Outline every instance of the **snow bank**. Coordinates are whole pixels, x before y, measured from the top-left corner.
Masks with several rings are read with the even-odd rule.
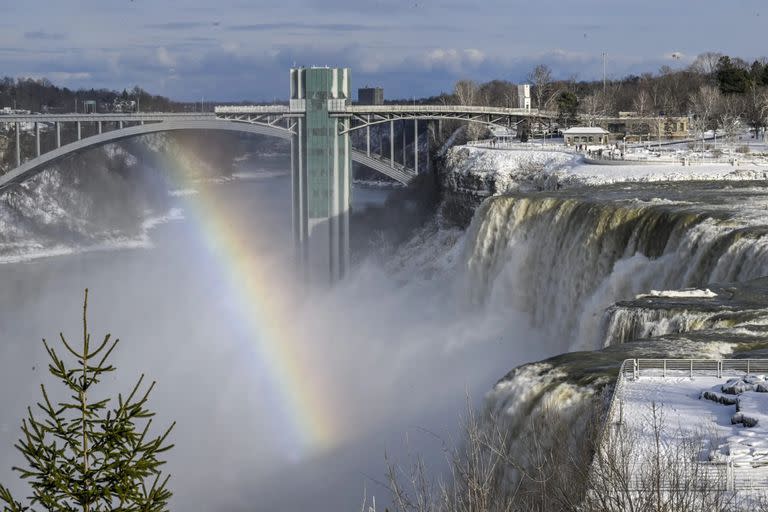
[[[626,423],[639,437],[640,442],[653,443],[653,433],[650,429],[649,418],[651,403],[661,406],[661,416],[663,423],[664,445],[674,445],[676,439],[683,437],[691,438],[702,437],[710,441],[709,449],[703,454],[705,460],[719,461],[730,460],[736,466],[747,468],[762,466],[768,463],[768,393],[757,391],[758,385],[766,383],[761,376],[748,376],[738,379],[718,378],[714,376],[697,376],[692,378],[681,376],[655,377],[641,377],[636,380],[627,380],[620,398],[623,402],[623,416]],[[746,386],[739,386],[739,381]]]
[[[677,298],[712,298],[717,297],[717,294],[709,289],[700,290],[698,289],[687,289],[683,290],[664,290],[666,291],[651,290],[650,293],[646,294],[637,295],[636,298],[654,297]]]
[[[582,156],[564,149],[560,151],[554,148],[538,149],[524,146],[514,149],[495,149],[467,146],[456,146],[448,152],[446,159],[448,174],[447,185],[455,190],[470,189],[481,195],[494,195],[521,189],[531,189],[546,190],[627,182],[703,181],[720,180],[743,181],[768,180],[768,164],[744,163],[736,167],[726,163],[696,164],[685,166],[680,163],[623,163],[619,162],[608,165],[594,165],[586,163]]]

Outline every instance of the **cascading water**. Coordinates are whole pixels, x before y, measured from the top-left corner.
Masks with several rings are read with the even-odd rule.
[[[603,311],[614,303],[654,289],[673,289],[704,286],[709,283],[742,281],[768,274],[768,227],[739,215],[737,205],[722,205],[709,211],[686,204],[652,201],[617,200],[586,192],[579,198],[572,193],[516,194],[488,199],[476,213],[468,234],[466,261],[470,297],[477,303],[504,303],[529,313],[535,325],[546,328],[552,336],[562,337],[564,348],[596,349],[605,344],[600,336]]]

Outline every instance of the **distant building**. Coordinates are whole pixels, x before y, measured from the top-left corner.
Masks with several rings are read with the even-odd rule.
[[[597,119],[596,124],[609,131],[613,138],[631,141],[648,140],[649,138],[682,139],[689,137],[690,122],[688,117],[680,116],[660,116],[640,115],[635,112],[619,112],[619,117],[606,117]]]
[[[517,86],[518,94],[518,108],[529,110],[531,109],[530,84],[520,84]]]
[[[383,88],[379,87],[366,87],[358,89],[358,103],[362,105],[384,105],[384,97]]]
[[[608,138],[609,132],[601,127],[573,127],[563,132],[565,144],[568,146],[577,145],[603,145],[608,143]]]
[[[84,113],[88,114],[89,113],[96,113],[97,111],[97,102],[94,100],[85,100],[83,101]]]
[[[137,109],[137,102],[133,100],[128,100],[117,98],[115,98],[111,107],[112,112],[119,113],[126,113],[135,112]]]

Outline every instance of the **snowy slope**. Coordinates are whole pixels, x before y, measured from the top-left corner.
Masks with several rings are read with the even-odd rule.
[[[456,190],[471,188],[484,195],[501,194],[519,189],[528,190],[532,189],[545,190],[626,182],[645,182],[707,180],[768,180],[768,165],[742,164],[735,167],[727,163],[695,164],[686,167],[679,163],[661,164],[633,163],[604,165],[588,164],[579,154],[551,149],[493,149],[458,145],[449,151],[446,160],[448,174],[447,185]]]

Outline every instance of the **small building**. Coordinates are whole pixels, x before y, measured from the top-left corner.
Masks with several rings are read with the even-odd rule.
[[[362,105],[384,105],[384,97],[383,88],[379,87],[366,87],[358,89],[358,103]]]
[[[684,139],[690,137],[690,121],[688,117],[681,116],[649,115],[640,115],[635,112],[619,112],[619,117],[605,117],[597,119],[596,123],[609,131],[611,135],[617,139],[623,139],[627,141],[638,141],[661,138],[668,139]]]
[[[565,144],[568,146],[577,145],[591,145],[608,144],[608,140],[609,132],[601,127],[573,127],[563,132]]]

